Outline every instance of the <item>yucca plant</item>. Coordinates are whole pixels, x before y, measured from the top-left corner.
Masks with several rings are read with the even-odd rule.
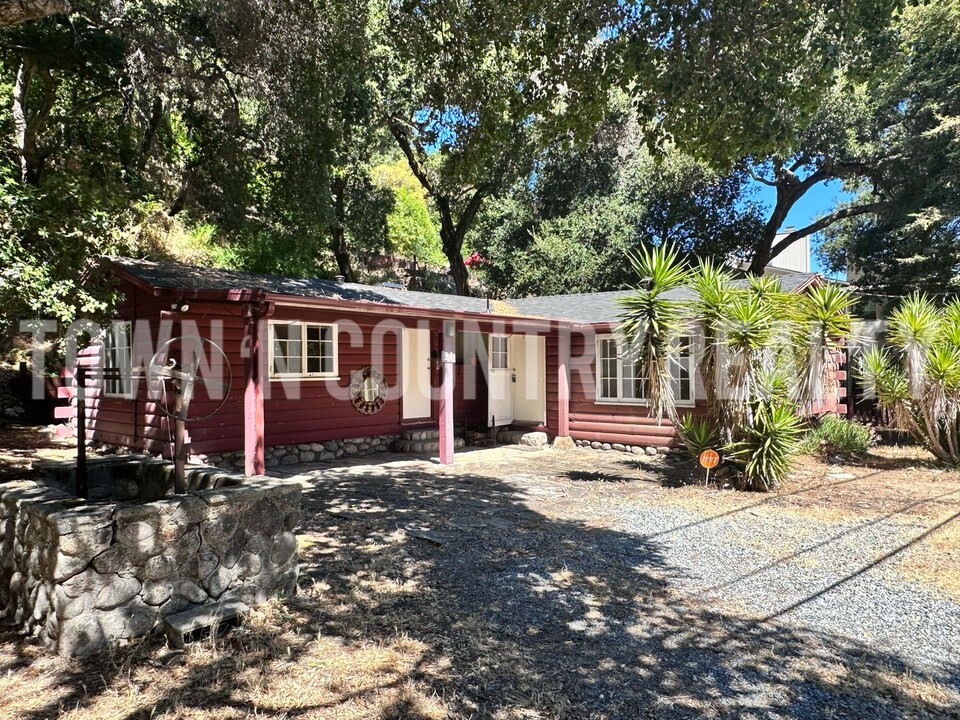
[[[669,368],[677,353],[677,341],[689,328],[689,315],[682,302],[666,297],[668,292],[686,284],[690,276],[686,263],[680,257],[676,248],[665,244],[649,248],[642,247],[639,254],[629,256],[634,268],[641,280],[634,294],[620,301],[625,310],[621,331],[636,363],[643,369],[647,384],[646,393],[651,411],[659,420],[666,416],[677,425],[676,405]]]
[[[719,368],[719,327],[738,292],[733,285],[734,278],[730,272],[708,259],[702,259],[698,264],[691,276],[690,286],[697,296],[694,309],[695,319],[703,335],[702,353],[699,365],[706,397],[712,413],[716,418],[721,414],[722,408],[717,402],[717,389]]]
[[[686,414],[680,421],[682,439],[689,453],[696,459],[704,450],[716,448],[718,444],[718,437],[715,427],[707,418]]]
[[[641,280],[634,294],[625,300],[622,331],[646,380],[651,414],[671,419],[691,453],[719,444],[735,451],[748,488],[766,488],[784,476],[799,429],[801,413],[824,397],[832,354],[850,332],[849,293],[814,288],[812,299],[783,292],[779,278],[765,277],[736,281],[730,272],[708,260],[700,261],[691,272],[675,248],[664,245],[643,250],[631,260]],[[704,340],[696,357],[709,409],[707,419],[678,418],[669,370],[680,336],[696,327]],[[680,303],[670,291],[686,284],[694,293],[694,300]]]
[[[853,335],[853,319],[851,313],[853,299],[849,289],[835,284],[825,284],[810,289],[798,300],[793,347],[801,353],[796,356],[797,366],[801,371],[797,388],[797,400],[807,412],[813,412],[830,400],[835,400],[838,388],[832,372],[835,368],[834,354],[842,349],[842,343]]]
[[[868,393],[876,397],[881,408],[887,412],[895,425],[908,432],[942,461],[954,465],[960,465],[960,303],[954,301],[940,308],[926,295],[914,294],[904,299],[891,316],[888,325],[888,348],[872,348],[862,356],[859,373]]]
[[[724,447],[727,456],[742,467],[742,488],[755,490],[768,490],[783,480],[791,469],[791,461],[797,450],[802,431],[802,421],[793,405],[774,402],[759,402],[753,410],[751,423],[742,426],[743,438]]]

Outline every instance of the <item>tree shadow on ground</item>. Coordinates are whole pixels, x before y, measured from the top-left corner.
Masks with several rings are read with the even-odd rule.
[[[310,517],[323,524],[322,533],[331,533],[322,513],[344,507],[379,516],[377,521],[357,519],[335,528],[345,538],[426,526],[441,534],[454,529],[453,538],[441,544],[415,539],[402,543],[401,564],[422,591],[393,597],[358,597],[352,580],[359,568],[370,569],[350,543],[339,542],[346,550],[310,571],[330,586],[330,599],[351,611],[327,615],[324,631],[359,640],[374,640],[398,626],[429,639],[430,651],[449,660],[454,671],[442,677],[422,677],[446,696],[457,715],[495,716],[499,711],[524,707],[564,717],[695,717],[712,714],[728,717],[810,716],[899,717],[939,710],[904,691],[898,675],[919,672],[894,655],[877,652],[849,640],[775,624],[730,618],[693,603],[668,589],[669,578],[680,571],[667,565],[656,540],[543,516],[523,506],[523,489],[480,475],[402,475],[323,481],[305,495]],[[956,683],[957,666],[945,668],[940,681]],[[473,524],[463,522],[463,514],[473,514]]]
[[[560,490],[529,487],[487,475],[430,473],[410,469],[354,468],[318,477],[303,495],[301,597],[289,602],[279,623],[298,628],[300,641],[285,647],[267,629],[243,638],[241,647],[195,662],[181,684],[164,689],[150,706],[133,709],[123,717],[142,718],[169,713],[184,717],[219,708],[225,718],[261,714],[286,717],[312,717],[374,692],[411,684],[441,699],[448,716],[479,718],[561,717],[566,718],[847,718],[960,717],[951,693],[960,689],[960,665],[952,664],[931,679],[894,654],[880,652],[845,638],[806,631],[774,621],[757,621],[729,616],[671,590],[669,581],[683,572],[666,562],[659,540],[536,513],[525,502]],[[416,644],[418,657],[401,675],[375,676],[360,688],[351,685],[326,701],[311,701],[306,686],[299,701],[288,707],[256,701],[238,690],[234,676],[257,667],[263,684],[281,683],[285,667],[304,662],[316,637],[341,637],[344,651],[385,646],[399,639]],[[88,706],[157,656],[157,642],[150,640],[111,660],[95,659],[75,665],[56,679],[68,694],[23,717],[49,717],[57,707]],[[390,704],[361,717],[433,718],[401,694]]]

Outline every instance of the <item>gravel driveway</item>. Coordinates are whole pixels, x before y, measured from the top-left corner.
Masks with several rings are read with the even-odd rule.
[[[563,452],[498,449],[460,458],[452,469],[412,461],[340,468],[305,468],[305,582],[321,582],[330,609],[321,631],[364,642],[381,642],[399,632],[427,645],[431,651],[413,680],[431,687],[456,717],[527,718],[636,718],[640,717],[845,718],[960,717],[960,606],[933,590],[903,581],[894,568],[897,555],[929,527],[900,517],[827,521],[783,512],[748,495],[738,508],[677,505],[662,484],[663,466],[612,477],[598,470],[599,456],[588,451]]]

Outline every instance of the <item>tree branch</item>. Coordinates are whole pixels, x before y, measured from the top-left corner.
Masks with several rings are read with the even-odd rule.
[[[6,27],[24,22],[57,14],[65,14],[70,12],[71,8],[67,0],[0,0],[0,28]]]
[[[886,207],[889,203],[884,200],[860,205],[841,208],[820,218],[803,228],[793,231],[772,246],[770,256],[771,260],[793,243],[803,238],[816,233],[843,219],[876,212]]]
[[[395,115],[391,115],[387,120],[388,127],[396,140],[407,160],[411,170],[420,183],[431,197],[437,198],[438,192],[424,163],[418,155],[422,154],[422,149],[414,146],[414,141],[408,124],[403,120]]]

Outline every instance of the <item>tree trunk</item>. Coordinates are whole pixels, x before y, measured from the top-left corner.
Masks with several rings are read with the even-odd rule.
[[[458,235],[454,229],[453,234],[447,234],[441,231],[442,248],[449,263],[450,274],[454,282],[456,295],[467,296],[471,295],[468,280],[468,270],[464,264],[462,255],[463,235]]]
[[[70,4],[65,0],[0,0],[0,28],[13,25],[30,20],[37,19],[57,14],[65,14],[71,11]]]
[[[336,178],[332,186],[332,195],[334,202],[334,221],[330,227],[330,242],[329,246],[337,262],[339,273],[349,282],[355,282],[355,277],[352,267],[351,260],[346,240],[346,215],[345,202],[346,184],[344,179]]]
[[[755,246],[753,256],[748,271],[750,275],[762,275],[766,267],[772,259],[772,248],[779,230],[785,221],[791,209],[802,196],[805,190],[791,182],[787,177],[778,178],[776,189],[776,201],[770,217],[765,225]]]
[[[24,57],[18,70],[13,92],[12,114],[14,123],[16,145],[20,158],[22,182],[39,187],[42,177],[46,156],[38,146],[38,135],[53,108],[56,98],[56,85],[48,69],[37,67],[35,60]],[[31,85],[34,77],[39,77],[43,88],[39,107],[33,112],[29,106]]]

